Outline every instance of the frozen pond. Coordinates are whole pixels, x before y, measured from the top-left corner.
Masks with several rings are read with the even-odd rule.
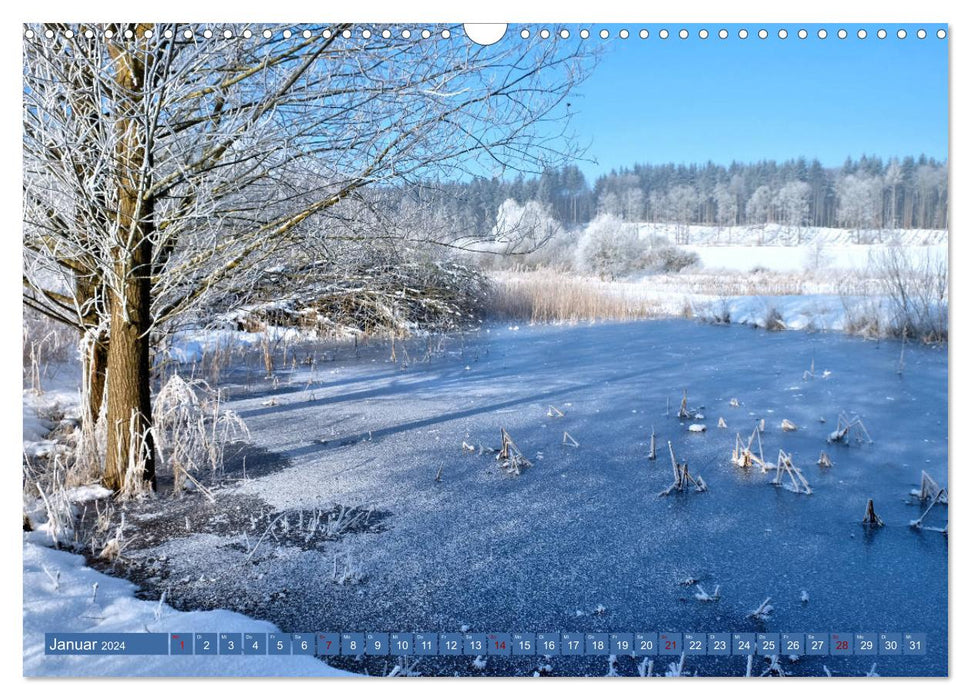
[[[924,471],[947,486],[947,350],[908,345],[899,376],[900,343],[865,341],[836,334],[778,333],[674,320],[586,326],[499,328],[445,340],[439,351],[423,358],[418,340],[391,364],[386,350],[297,370],[276,382],[228,383],[231,407],[245,418],[256,446],[285,462],[260,472],[255,458],[246,479],[220,491],[219,499],[283,512],[346,505],[374,507],[382,514],[381,527],[306,549],[268,540],[249,561],[244,552],[264,530],[254,525],[243,547],[233,532],[174,537],[132,556],[169,556],[159,588],[172,587],[170,600],[186,606],[227,607],[271,620],[287,631],[457,631],[466,624],[475,632],[557,631],[564,632],[926,632],[928,656],[804,659],[782,665],[788,673],[821,675],[823,662],[834,674],[862,675],[875,661],[880,675],[937,675],[947,673],[947,537],[907,526],[922,510],[907,497]],[[815,492],[810,497],[770,485],[771,475],[738,468],[729,461],[737,432],[747,436],[763,417],[765,457],[774,461],[780,447],[791,454]],[[422,673],[533,673],[537,659],[494,661],[478,672],[466,656],[454,662],[431,659],[418,665]],[[478,454],[478,446],[499,448],[500,427],[506,429],[534,465],[517,478],[501,472],[493,454]],[[826,445],[840,412],[862,416],[874,444]],[[666,441],[710,490],[657,496],[673,479]],[[687,660],[687,672],[744,674],[745,658]],[[607,672],[607,658],[551,661],[554,675]],[[364,581],[339,586],[332,581],[335,557],[358,570]],[[872,498],[886,527],[868,533],[861,525],[867,498]],[[681,422],[676,416],[683,389],[705,419]],[[695,578],[710,593],[720,585],[719,601],[700,603],[687,579]],[[769,596],[775,613],[763,623],[746,616]],[[652,425],[657,434],[658,460],[647,460]],[[815,464],[822,448],[834,459],[829,470]],[[635,674],[635,662],[621,658],[619,673]],[[707,424],[707,433],[688,433],[690,421]],[[946,507],[926,522],[943,526]],[[783,418],[799,426],[795,433],[780,430]],[[364,664],[351,660],[335,664],[362,671]],[[564,430],[579,442],[579,447],[563,445]],[[816,378],[802,377],[814,360]],[[550,404],[565,415],[549,418]]]

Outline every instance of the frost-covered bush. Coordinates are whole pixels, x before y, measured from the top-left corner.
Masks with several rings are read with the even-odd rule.
[[[391,246],[356,256],[339,256],[334,262],[315,261],[268,276],[263,286],[252,294],[257,302],[248,304],[245,311],[231,311],[237,329],[258,332],[269,326],[310,328],[325,334],[366,333],[388,333],[404,334],[419,328],[425,330],[450,330],[477,320],[490,291],[487,278],[477,266],[459,259],[442,256],[440,250],[395,249]]]
[[[946,341],[948,334],[948,262],[946,254],[929,249],[921,250],[894,245],[890,245],[871,255],[870,264],[873,275],[879,282],[881,290],[888,300],[892,334],[920,338],[928,342]]]
[[[475,246],[479,253],[476,257],[478,264],[487,269],[536,269],[540,268],[569,269],[573,267],[573,260],[578,232],[566,230],[553,216],[547,205],[534,201],[529,201],[521,205],[512,199],[507,199],[498,209],[495,225],[492,230],[492,241],[485,245]]]
[[[670,245],[651,248],[645,256],[646,268],[660,272],[677,273],[700,262],[700,257],[696,252]]]
[[[173,374],[159,392],[153,406],[153,432],[157,456],[161,464],[172,472],[175,492],[181,491],[187,481],[197,482],[191,473],[207,469],[215,471],[222,468],[226,445],[248,435],[248,428],[235,412],[221,408],[219,394],[201,380],[186,381],[177,374]]]
[[[640,239],[636,225],[628,224],[612,214],[601,214],[585,228],[579,239],[575,259],[578,271],[595,274],[604,279],[620,277],[646,268],[648,247],[646,242]]]

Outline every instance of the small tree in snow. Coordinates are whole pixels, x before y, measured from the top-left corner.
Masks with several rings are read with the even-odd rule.
[[[764,225],[768,223],[772,216],[772,211],[773,197],[770,188],[766,185],[762,185],[755,190],[746,205],[746,214],[749,220],[753,223]]]
[[[796,230],[796,244],[800,244],[800,230],[808,222],[810,209],[809,204],[811,189],[808,183],[800,181],[792,181],[785,184],[776,195],[776,203],[782,222],[791,230]]]
[[[553,256],[552,247],[548,245],[562,236],[563,228],[553,217],[547,205],[531,200],[522,205],[510,198],[503,202],[498,209],[495,226],[492,232],[492,242],[490,247],[504,256],[516,256],[523,264],[530,265],[548,263]]]
[[[624,222],[614,215],[600,215],[587,226],[580,238],[576,254],[576,266],[580,271],[593,273],[604,279],[626,275],[643,267],[647,246],[639,237],[636,226]]]

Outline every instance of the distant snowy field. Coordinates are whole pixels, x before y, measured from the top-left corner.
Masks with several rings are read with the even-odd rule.
[[[746,272],[758,267],[777,272],[797,272],[816,267],[861,271],[889,245],[900,245],[919,255],[947,256],[947,231],[914,229],[892,231],[870,230],[855,231],[844,229],[803,227],[795,228],[778,225],[730,227],[696,226],[680,227],[670,224],[638,224],[640,238],[659,237],[673,242],[679,238],[688,242],[680,247],[698,254],[705,269]]]

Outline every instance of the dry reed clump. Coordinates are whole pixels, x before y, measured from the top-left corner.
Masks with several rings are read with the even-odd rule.
[[[46,317],[29,310],[24,310],[22,336],[23,370],[24,385],[36,393],[42,393],[44,384],[58,371],[60,365],[68,361],[76,348],[74,331]]]
[[[554,271],[543,271],[503,275],[495,279],[488,309],[494,317],[543,323],[618,320],[634,320],[660,317],[664,315],[663,309],[655,301],[636,298],[617,290],[615,285],[591,278],[576,276]]]
[[[172,471],[176,493],[183,489],[187,481],[202,488],[192,473],[204,469],[219,471],[223,465],[225,449],[229,443],[249,436],[245,422],[234,412],[222,409],[219,393],[202,380],[187,381],[177,374],[172,374],[155,399],[153,410],[153,426],[155,446],[160,463]]]

